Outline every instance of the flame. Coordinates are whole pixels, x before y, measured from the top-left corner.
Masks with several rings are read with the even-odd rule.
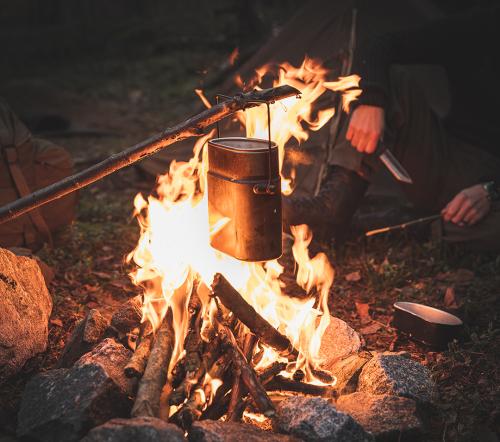
[[[140,237],[136,247],[127,257],[136,264],[131,276],[133,282],[143,288],[144,298],[142,311],[143,321],[150,321],[154,330],[158,328],[168,308],[172,309],[175,334],[175,347],[168,372],[185,352],[183,347],[188,325],[188,302],[195,289],[202,302],[202,338],[206,339],[217,310],[214,300],[209,296],[209,287],[215,274],[220,272],[269,323],[289,338],[300,354],[294,368],[304,369],[307,381],[315,381],[311,369],[320,365],[319,350],[322,335],[329,322],[328,293],[334,279],[334,270],[323,253],[310,258],[308,248],[313,235],[307,226],[296,226],[292,231],[295,238],[293,253],[298,267],[297,282],[310,295],[304,299],[292,298],[282,292],[284,285],[279,278],[284,269],[276,260],[263,263],[250,263],[239,261],[210,247],[210,236],[229,220],[223,220],[210,231],[206,188],[207,156],[205,142],[214,136],[214,131],[198,139],[194,146],[192,158],[187,162],[172,162],[167,173],[158,177],[156,193],[145,198],[139,193],[134,200],[134,212],[140,227]],[[356,79],[350,77],[334,82],[326,82],[327,71],[319,62],[306,58],[298,69],[287,63],[281,65],[274,85],[288,84],[301,90],[301,99],[292,97],[271,106],[272,138],[279,146],[281,166],[283,162],[285,145],[292,138],[300,143],[308,139],[309,130],[319,130],[334,114],[333,107],[314,112],[313,105],[326,90],[343,90],[357,84]],[[267,111],[264,105],[239,114],[240,121],[244,123],[249,137],[267,138]],[[193,386],[208,404],[221,380],[204,378],[203,389]],[[281,358],[274,350],[260,344],[263,349],[263,355],[258,366],[263,367]],[[286,178],[283,192],[292,192],[293,171],[291,178]],[[270,71],[268,66],[257,71],[257,80],[261,80]],[[208,108],[210,104],[201,91],[196,92]]]
[[[273,87],[287,84],[296,88],[301,91],[301,100],[291,96],[271,107],[271,138],[277,143],[279,150],[279,163],[281,171],[285,155],[285,145],[293,138],[299,145],[309,139],[309,131],[319,131],[334,115],[336,110],[333,106],[314,112],[314,104],[327,90],[344,92],[342,96],[346,112],[350,102],[357,97],[356,92],[350,89],[358,86],[360,78],[355,75],[340,78],[336,82],[327,81],[328,70],[322,66],[320,62],[314,59],[306,57],[300,67],[295,67],[288,63],[279,64],[278,76],[273,82]],[[268,125],[267,110],[264,105],[238,113],[239,120],[245,125],[247,137],[268,139]],[[256,77],[250,82],[251,86],[261,82],[268,73],[273,70],[273,65],[266,65],[256,70]],[[282,193],[289,196],[293,191],[294,176],[287,177],[282,174]],[[244,84],[240,76],[234,79],[240,87]],[[296,174],[293,167],[290,175]]]

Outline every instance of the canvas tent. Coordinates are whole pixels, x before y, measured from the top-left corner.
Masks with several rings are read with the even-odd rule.
[[[236,70],[242,78],[251,78],[254,74],[255,69],[268,63],[278,63],[287,61],[294,65],[299,66],[306,55],[320,60],[332,71],[331,75],[333,80],[339,75],[343,57],[347,52],[351,30],[353,9],[356,9],[356,42],[363,44],[376,35],[421,24],[428,20],[441,16],[441,11],[428,1],[368,0],[357,1],[335,0],[315,0],[306,2],[303,7],[294,14],[287,24],[249,59]],[[324,152],[328,142],[329,128],[327,124],[321,131],[312,133],[308,141],[299,147],[301,154],[288,156],[286,160],[298,161],[297,191],[309,193],[313,192],[318,179],[319,170],[325,156]],[[143,162],[140,167],[150,174],[156,175],[167,170],[169,162],[175,159],[184,160],[190,157],[194,141],[187,140]],[[232,74],[216,89],[225,94],[237,91]]]

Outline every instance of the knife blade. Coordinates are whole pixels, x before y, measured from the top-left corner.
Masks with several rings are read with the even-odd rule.
[[[385,166],[397,180],[408,184],[412,184],[413,182],[409,174],[393,154],[387,147],[380,155],[379,153],[379,158]]]

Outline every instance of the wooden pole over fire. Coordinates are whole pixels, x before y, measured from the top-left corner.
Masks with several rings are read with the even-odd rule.
[[[45,204],[91,184],[104,177],[158,152],[168,146],[174,143],[190,137],[203,135],[203,130],[238,111],[257,106],[263,103],[271,103],[289,97],[300,94],[299,90],[288,85],[278,87],[238,94],[227,100],[211,107],[196,115],[149,138],[86,169],[10,203],[0,208],[0,224],[11,220]]]

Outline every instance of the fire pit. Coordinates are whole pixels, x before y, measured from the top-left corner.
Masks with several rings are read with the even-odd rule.
[[[432,401],[433,386],[426,368],[400,354],[380,354],[363,351],[363,339],[346,323],[330,315],[327,298],[334,279],[334,269],[324,252],[311,257],[309,251],[313,233],[305,226],[294,226],[292,252],[296,269],[296,282],[303,289],[302,297],[290,297],[280,277],[284,267],[275,259],[281,255],[281,228],[280,193],[293,191],[291,178],[279,177],[285,144],[293,137],[300,141],[308,137],[304,125],[317,130],[333,116],[333,108],[312,114],[312,103],[327,90],[353,86],[354,79],[326,83],[326,70],[309,59],[298,69],[286,64],[274,86],[286,83],[300,88],[303,99],[287,98],[283,106],[273,105],[270,119],[263,105],[237,115],[247,128],[247,138],[214,138],[214,131],[198,139],[190,162],[172,164],[168,173],[159,177],[155,196],[136,195],[134,206],[142,233],[136,247],[127,258],[136,265],[131,277],[144,294],[115,313],[110,325],[94,310],[76,329],[57,370],[36,376],[27,386],[19,416],[19,435],[46,440],[78,440],[86,434],[85,441],[128,440],[124,434],[133,434],[136,440],[155,433],[166,440],[182,440],[186,434],[192,440],[336,440],[371,441],[374,433],[386,437],[420,431],[422,426],[415,409]],[[50,399],[40,408],[40,396]],[[270,129],[274,137],[266,139]]]

